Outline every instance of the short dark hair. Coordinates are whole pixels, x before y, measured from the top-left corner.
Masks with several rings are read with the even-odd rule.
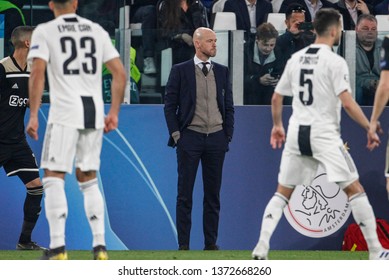
[[[263,23],[257,27],[256,38],[258,40],[262,40],[266,42],[267,41],[271,39],[276,39],[278,36],[278,32],[275,28],[271,23]]]
[[[286,20],[287,19],[289,19],[293,13],[304,13],[305,15],[306,10],[303,6],[297,3],[293,3],[289,4],[285,13]]]
[[[63,4],[72,0],[50,0],[54,2],[54,3],[58,3]]]
[[[10,40],[14,48],[20,48],[24,46],[24,42],[27,38],[25,37],[28,36],[30,37],[34,29],[33,27],[29,26],[19,26],[15,28],[14,28],[12,32]]]
[[[313,23],[314,28],[318,36],[323,36],[328,30],[331,26],[337,26],[341,24],[340,19],[341,21],[341,16],[339,12],[336,10],[332,8],[323,8],[318,10],[315,16]]]
[[[376,23],[377,25],[377,20],[375,16],[370,14],[361,14],[360,16],[359,14],[356,25],[358,26],[361,21],[364,20],[368,20]]]

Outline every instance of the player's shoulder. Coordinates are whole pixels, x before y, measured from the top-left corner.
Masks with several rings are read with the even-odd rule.
[[[18,70],[10,56],[7,56],[0,60],[0,66],[2,69],[3,70],[9,72],[17,72]]]
[[[10,61],[10,57],[8,55],[7,57],[3,57],[5,58],[0,59],[0,64],[6,63],[9,59]]]

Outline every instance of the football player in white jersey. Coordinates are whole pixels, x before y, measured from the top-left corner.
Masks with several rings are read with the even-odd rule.
[[[374,105],[373,110],[370,121],[371,122],[369,134],[373,135],[377,132],[382,132],[380,125],[378,120],[382,113],[384,109],[385,105],[389,105],[389,38],[387,35],[383,40],[381,52],[382,53],[381,62],[381,70],[379,83],[375,94]],[[386,164],[385,168],[386,186],[388,194],[389,196],[389,139],[388,141],[386,151]],[[373,146],[369,146],[369,150],[375,148],[374,144]]]
[[[370,123],[350,94],[351,90],[348,79],[349,73],[346,62],[343,58],[332,52],[331,48],[339,43],[341,34],[341,18],[339,12],[333,9],[322,9],[317,12],[314,22],[314,26],[317,37],[313,44],[294,54],[288,62],[281,78],[275,90],[272,101],[272,107],[273,125],[270,142],[273,148],[281,148],[284,141],[285,145],[281,160],[277,191],[266,206],[263,217],[259,241],[252,253],[253,259],[267,259],[268,255],[270,239],[294,190],[295,186],[301,184],[310,184],[316,173],[319,164],[324,165],[329,181],[337,183],[347,194],[355,221],[359,224],[368,245],[370,259],[389,259],[389,251],[385,251],[380,244],[376,231],[376,220],[371,206],[362,186],[359,181],[358,173],[353,161],[344,145],[340,135],[340,113],[342,105],[351,118],[368,132]],[[282,106],[283,96],[293,96],[293,112],[290,118],[287,136],[285,142],[285,133],[282,121]],[[379,140],[376,133],[368,136],[369,145]]]
[[[104,226],[104,201],[98,185],[96,174],[100,166],[100,156],[103,132],[108,132],[118,127],[118,115],[124,92],[126,81],[126,75],[118,53],[112,44],[108,34],[101,26],[75,14],[78,4],[78,0],[51,0],[48,5],[55,15],[54,20],[38,25],[32,35],[31,46],[28,58],[32,64],[29,83],[30,105],[30,118],[26,129],[28,134],[34,139],[38,139],[38,112],[44,87],[45,69],[47,69],[50,91],[50,107],[41,160],[41,166],[44,170],[43,184],[45,195],[45,209],[50,231],[50,250],[46,252],[45,259],[67,259],[65,247],[65,225],[68,209],[64,186],[65,173],[72,173],[74,158],[75,160],[76,176],[83,194],[85,211],[93,234],[93,250],[95,259],[107,259]],[[104,119],[104,103],[102,97],[102,66],[104,62],[113,75],[112,86],[112,101],[110,110]]]

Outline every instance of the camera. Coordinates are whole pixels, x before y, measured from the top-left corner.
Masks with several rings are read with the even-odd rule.
[[[309,31],[314,29],[313,27],[313,23],[311,22],[301,22],[298,27],[299,30]]]
[[[276,72],[274,72],[270,73],[270,75],[271,77],[276,79],[280,79],[281,74]]]

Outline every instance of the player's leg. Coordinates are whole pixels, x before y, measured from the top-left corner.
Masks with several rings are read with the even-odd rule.
[[[97,180],[95,171],[84,172],[77,168],[76,171],[77,179],[84,198],[84,205],[85,213],[87,217],[91,230],[93,238],[93,244],[92,244],[95,255],[95,258],[104,259],[108,259],[106,252],[105,234],[104,211],[104,199],[100,191]],[[106,257],[102,256],[98,255],[106,255]]]
[[[359,181],[359,175],[353,160],[347,149],[344,145],[338,145],[324,153],[319,154],[320,160],[324,165],[328,176],[328,180],[332,182],[337,182],[340,188],[344,190],[348,197],[353,215],[355,221],[360,227],[368,246],[369,252],[369,258],[375,258],[376,255],[382,248],[377,236],[376,227],[376,219],[372,207],[364,190]]]
[[[385,171],[386,183],[386,187],[388,195],[388,200],[389,198],[389,139],[388,139],[386,151],[386,160]]]
[[[35,158],[31,149],[26,141],[21,142],[6,148],[9,151],[7,159],[4,165],[4,168],[8,176],[18,176],[26,187],[26,195],[23,210],[24,215],[22,228],[16,248],[18,250],[41,250],[46,249],[31,240],[32,231],[35,227],[41,211],[41,202],[43,194],[43,190],[42,183],[39,177],[39,170],[37,166]]]
[[[56,124],[49,124],[46,129],[45,137],[42,150],[41,166],[44,170],[44,177],[42,180],[44,189],[45,197],[44,203],[46,215],[48,221],[50,234],[50,249],[43,257],[43,259],[67,259],[67,255],[65,249],[65,229],[68,212],[68,207],[65,189],[65,173],[72,173],[73,164],[78,136],[78,130],[76,129]]]
[[[45,249],[37,244],[37,243],[32,241],[31,236],[33,231],[35,227],[41,212],[41,203],[43,195],[43,186],[39,176],[39,172],[34,172],[38,177],[30,181],[25,184],[26,188],[26,195],[23,210],[24,216],[22,228],[18,243],[16,249],[21,250],[41,250]],[[19,175],[20,178],[23,178],[23,174],[22,176]],[[21,180],[25,182],[25,179]]]
[[[287,205],[290,197],[293,192],[294,188],[285,186],[278,184],[277,190],[266,206],[263,216],[262,221],[260,235],[258,242],[252,253],[252,257],[255,259],[261,259],[263,260],[268,258],[268,253],[270,245],[270,240],[272,235],[275,230],[278,223],[282,216],[284,207]]]
[[[307,183],[308,184],[311,182],[316,172],[318,164],[317,161],[310,157],[293,154],[286,149],[284,149],[282,156],[280,167],[280,172],[278,178],[279,183],[276,192],[267,204],[263,215],[260,236],[257,244],[252,253],[252,257],[255,259],[267,259],[270,246],[270,240],[283,213],[283,210],[288,203],[296,185]]]
[[[96,171],[99,170],[100,164],[100,157],[102,142],[102,129],[97,130],[91,129],[80,131],[80,136],[77,144],[76,155],[76,176],[79,183],[80,189],[83,194],[84,200],[84,209],[92,232],[93,242],[94,259],[105,260],[109,258],[106,251],[105,232],[105,224],[104,215],[105,210],[104,199],[99,187],[98,180],[96,176]]]
[[[49,251],[45,253],[43,259],[67,259],[67,255],[65,249],[65,229],[68,212],[68,208],[65,190],[65,172],[58,172],[45,169],[45,174],[42,180],[44,188],[45,197],[44,204],[46,216],[49,226],[50,242]]]
[[[389,259],[389,253],[386,254],[383,250],[381,243],[379,241],[378,236],[376,230],[376,219],[374,214],[373,209],[363,188],[358,179],[352,183],[347,185],[344,189],[349,199],[350,204],[354,219],[359,226],[362,232],[367,244],[369,252],[369,259],[378,259],[384,257],[383,259]],[[381,257],[381,253],[384,253]]]

